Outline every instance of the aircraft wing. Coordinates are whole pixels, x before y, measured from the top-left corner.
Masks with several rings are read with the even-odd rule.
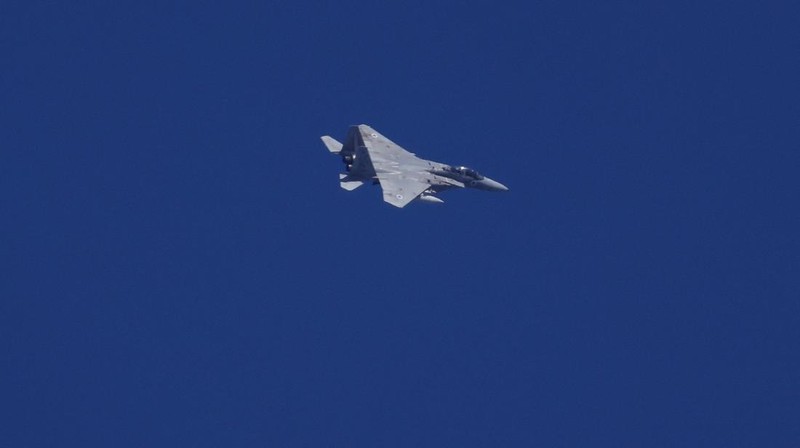
[[[382,162],[390,164],[405,163],[414,163],[420,160],[415,155],[396,144],[369,126],[363,124],[358,126],[362,141],[369,151],[373,164]]]
[[[369,126],[362,124],[357,127],[364,146],[367,150],[373,170],[381,185],[384,200],[392,205],[401,208],[422,194],[430,185],[426,178],[429,162],[418,158],[412,153],[399,146]]]
[[[379,173],[378,176],[383,193],[384,201],[399,208],[403,207],[415,199],[427,189],[431,186],[428,183],[401,173]]]

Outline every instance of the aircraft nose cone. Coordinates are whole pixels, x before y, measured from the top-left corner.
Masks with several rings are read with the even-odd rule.
[[[499,182],[489,179],[485,179],[486,184],[488,188],[489,189],[495,191],[507,191],[509,190],[506,186]]]

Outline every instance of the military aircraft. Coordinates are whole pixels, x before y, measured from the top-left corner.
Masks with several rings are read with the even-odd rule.
[[[506,186],[480,174],[475,170],[462,166],[453,166],[420,158],[396,144],[366,124],[350,126],[343,144],[328,136],[322,136],[321,139],[329,151],[340,156],[346,167],[347,174],[340,174],[340,184],[343,189],[351,191],[368,182],[381,185],[384,201],[394,206],[402,208],[415,199],[421,201],[431,203],[444,203],[435,194],[451,188],[473,188],[490,191],[509,191]]]

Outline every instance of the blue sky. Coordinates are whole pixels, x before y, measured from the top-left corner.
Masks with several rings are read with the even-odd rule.
[[[2,107],[0,111],[0,226],[1,446],[799,446],[800,334],[799,90],[797,8],[789,2],[413,2],[207,2],[180,3],[10,2],[0,12]],[[343,137],[349,124],[368,123],[399,144],[431,160],[469,165],[511,187],[511,192],[448,191],[441,206],[416,204],[400,211],[382,202],[377,186],[346,193],[336,185],[341,162],[327,153],[318,136]]]

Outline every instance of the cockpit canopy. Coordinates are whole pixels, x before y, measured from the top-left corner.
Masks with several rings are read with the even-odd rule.
[[[453,167],[452,171],[461,175],[477,180],[483,180],[484,177],[474,170],[470,168],[463,166]]]

